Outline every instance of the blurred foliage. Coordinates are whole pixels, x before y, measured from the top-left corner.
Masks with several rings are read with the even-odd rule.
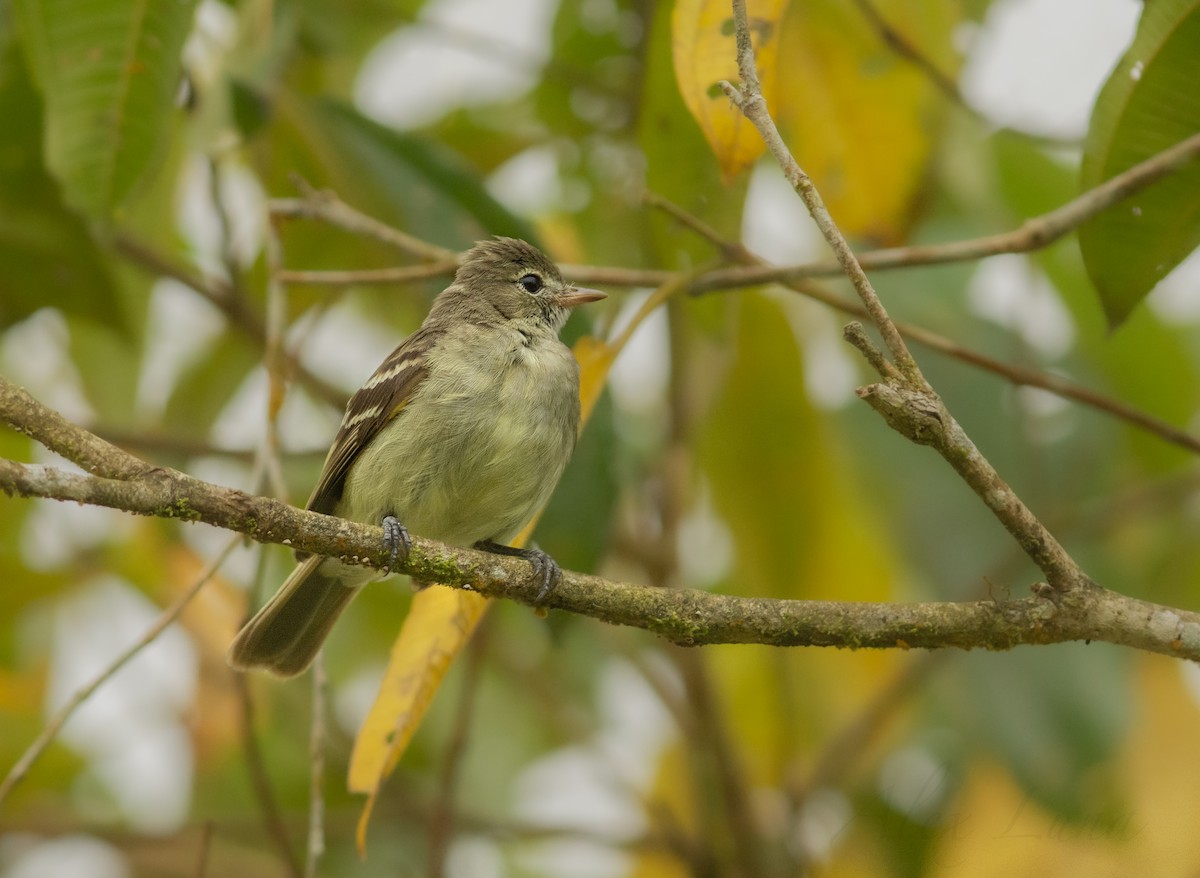
[[[1153,5],[1142,18],[1136,39],[1111,75],[1096,103],[1081,173],[1083,187],[1092,187],[1200,131],[1200,95],[1194,85],[1200,78],[1200,3],[1195,0],[1167,0]],[[1200,169],[1194,166],[1127,202],[1103,213],[1080,229],[1080,244],[1089,273],[1098,290],[1110,322],[1118,326],[1154,286],[1200,244]]]
[[[525,42],[445,17],[450,3],[308,0],[167,2],[0,0],[0,370],[49,404],[154,462],[248,490],[264,490],[250,462],[266,428],[263,349],[229,313],[266,314],[265,197],[295,197],[295,175],[424,240],[456,249],[490,233],[533,238],[565,263],[692,270],[721,259],[710,241],[640,202],[645,189],[669,198],[731,241],[755,227],[801,243],[813,237],[761,194],[786,189],[715,82],[737,76],[726,5],[583,0],[544,4],[543,31]],[[680,651],[641,633],[497,603],[455,664],[376,804],[365,862],[353,850],[362,797],[345,789],[351,750],[412,597],[405,582],[368,588],[337,626],[327,649],[324,875],[984,875],[1076,872],[1196,874],[1200,685],[1194,669],[1096,644],[940,656],[730,647]],[[867,374],[839,339],[843,316],[774,287],[713,293],[660,306],[619,355],[570,468],[533,538],[566,566],[632,581],[765,597],[888,601],[1019,597],[1038,576],[986,510],[933,454],[905,443],[852,395]],[[1083,151],[992,128],[896,51],[857,2],[752,2],[772,113],[840,223],[859,245],[942,243],[1011,229],[1197,130],[1197,3],[1155,0],[1099,97]],[[281,581],[292,559],[283,549],[242,546],[161,641],[97,692],[0,807],[0,877],[88,838],[143,876],[279,874],[283,861],[263,814],[273,809],[301,857],[309,818],[311,686],[250,677],[243,695],[222,654],[246,608]],[[880,273],[874,281],[892,313],[1004,362],[1052,371],[1186,428],[1200,411],[1198,309],[1149,290],[1196,246],[1196,165],[1126,203],[1030,256]],[[1155,602],[1200,605],[1197,470],[1190,453],[1138,428],[917,348],[922,367],[977,444],[1100,583]],[[57,705],[142,632],[218,552],[227,535],[104,511],[0,499],[0,771],[15,763]],[[306,368],[347,392],[421,319],[443,279],[401,287],[295,285],[286,294],[289,337]],[[429,123],[403,127],[373,116],[361,84],[382,54],[441,47],[528,78],[505,94],[465,93]],[[871,8],[951,81],[969,61],[961,35],[988,19],[987,1],[879,0]],[[298,381],[282,410],[283,478],[295,501],[308,491],[340,413]],[[312,221],[279,224],[288,269],[366,269],[405,262],[382,244]],[[646,293],[614,289],[608,302],[574,318],[566,336],[611,337]],[[386,84],[397,107],[454,74],[453,68]],[[50,458],[22,435],[0,430],[0,454],[20,461]],[[585,340],[587,374],[602,376],[609,361]],[[275,802],[267,809],[249,776],[260,764]]]

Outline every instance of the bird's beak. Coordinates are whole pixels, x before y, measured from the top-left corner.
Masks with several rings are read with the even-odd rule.
[[[564,308],[573,308],[579,305],[607,298],[607,294],[598,290],[587,288],[579,288],[572,286],[567,286],[556,298],[556,304]]]

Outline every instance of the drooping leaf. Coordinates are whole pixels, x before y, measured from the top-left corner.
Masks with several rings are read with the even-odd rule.
[[[369,795],[358,822],[357,841],[360,852],[365,851],[366,829],[377,797],[385,779],[392,773],[425,715],[454,658],[463,650],[490,604],[487,599],[473,592],[432,586],[417,593],[393,647],[379,693],[355,739],[348,775],[348,789]],[[580,395],[584,415],[581,424],[586,424],[605,383],[614,355],[594,339],[585,336],[576,346],[576,355],[582,362]],[[511,544],[521,547],[528,542],[541,515],[540,511]]]
[[[765,149],[761,136],[738,108],[733,105],[718,85],[722,80],[736,83],[739,79],[733,23],[730,5],[722,0],[681,0],[675,4],[672,16],[672,51],[677,83],[687,108],[699,125],[717,158],[726,181],[753,163]],[[770,107],[774,102],[780,27],[788,0],[751,0],[747,5],[762,92]]]
[[[59,188],[42,163],[41,106],[13,44],[6,40],[0,50],[0,118],[10,120],[0,151],[0,265],[0,327],[6,327],[47,305],[120,327],[122,315],[109,269],[83,221],[63,204]]]
[[[170,109],[180,82],[182,46],[191,26],[195,0],[14,0],[19,30],[45,102],[46,163],[62,185],[69,203],[97,219],[107,219],[149,168],[159,151],[172,120]]]
[[[1092,116],[1081,174],[1081,189],[1087,190],[1200,131],[1200,0],[1160,0],[1146,5],[1134,40],[1099,94]],[[1200,161],[1099,214],[1080,229],[1079,238],[1084,260],[1111,326],[1119,326],[1156,284],[1200,244]]]

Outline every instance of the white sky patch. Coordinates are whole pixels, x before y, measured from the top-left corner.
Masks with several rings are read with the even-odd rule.
[[[223,278],[228,275],[222,249],[225,244],[221,217],[213,201],[209,160],[200,153],[192,153],[187,159],[180,176],[176,210],[176,224],[191,248],[193,259],[204,273]],[[219,161],[219,196],[228,225],[229,247],[237,264],[246,267],[253,263],[262,247],[265,235],[266,197],[255,174],[243,165],[226,158]]]
[[[452,841],[446,856],[445,868],[448,878],[502,878],[505,874],[505,862],[500,846],[492,839],[484,836],[460,834]]]
[[[734,556],[734,542],[728,527],[716,512],[708,485],[704,484],[700,490],[698,502],[684,514],[679,524],[677,536],[677,551],[681,578],[688,587],[704,589],[714,586],[725,578],[731,570]]]
[[[1200,322],[1200,249],[1197,249],[1158,284],[1146,300],[1146,304],[1160,319],[1169,324],[1186,326]]]
[[[79,372],[71,358],[69,329],[63,315],[50,307],[38,311],[0,335],[0,372],[11,381],[21,386],[42,403],[56,410],[69,420],[79,423],[90,423],[95,413],[85,397]]]
[[[141,414],[153,416],[163,411],[177,382],[184,371],[201,357],[225,327],[225,321],[213,305],[180,282],[170,279],[161,279],[154,284],[149,303],[144,350],[137,391],[137,408]]]
[[[340,728],[349,736],[353,737],[358,733],[380,691],[380,687],[386,672],[386,666],[382,663],[375,663],[358,669],[352,678],[335,688],[333,702],[333,714]]]
[[[967,288],[968,304],[972,311],[980,316],[1017,333],[1029,347],[1047,359],[1058,359],[1067,353],[1073,344],[1075,333],[1073,322],[1049,281],[1026,257],[1015,254],[1006,254],[984,260],[972,275]]]
[[[839,791],[821,788],[807,798],[790,838],[790,845],[797,853],[819,862],[827,861],[841,839],[845,837],[853,820],[853,809],[848,799]]]
[[[653,411],[664,404],[669,378],[669,341],[666,309],[659,307],[642,322],[614,363],[609,376],[608,386],[617,405],[624,409],[644,413]],[[645,290],[636,290],[626,296],[612,328],[611,337],[619,335],[630,322],[650,293]]]
[[[427,125],[457,107],[486,104],[519,96],[534,87],[550,54],[551,31],[558,4],[555,0],[512,0],[503,4],[485,0],[434,0],[423,7],[416,24],[403,26],[383,39],[364,60],[355,87],[355,98],[360,111],[401,130]]]
[[[753,167],[743,212],[742,241],[745,246],[768,261],[778,264],[790,264],[832,257],[806,209],[775,163],[763,161]]]
[[[498,167],[487,180],[487,188],[490,194],[511,210],[525,217],[535,217],[550,210],[563,201],[563,192],[559,174],[559,165],[555,148],[549,144],[532,147],[519,153]]]
[[[6,878],[57,878],[64,875],[73,878],[128,878],[134,874],[123,854],[114,846],[105,841],[88,835],[75,834],[39,841],[19,839],[30,843],[9,856],[7,850],[0,848],[0,873]]]
[[[1054,136],[1078,138],[1085,134],[1094,98],[1119,57],[1131,41],[1142,6],[1134,0],[998,0],[990,5],[983,27],[972,34],[972,50],[959,82],[968,102],[998,126],[1008,126]]]
[[[103,507],[51,501],[35,501],[28,511],[20,541],[21,561],[32,571],[45,571],[63,567],[81,552],[93,549],[132,533],[136,526],[134,516]],[[74,472],[82,472],[75,465],[62,460],[50,452],[39,449],[37,457],[48,465]]]
[[[853,350],[842,337],[841,328],[848,321],[847,317],[822,305],[787,292],[780,292],[785,314],[798,343],[804,362],[804,376],[806,393],[810,401],[819,408],[827,410],[839,410],[858,400],[854,390],[859,383],[860,371]]]
[[[289,347],[294,347],[299,339],[300,360],[310,371],[350,392],[362,386],[376,369],[408,333],[395,326],[366,318],[361,310],[346,296],[321,313],[314,326],[307,316],[292,327],[288,341]],[[394,295],[403,296],[406,292],[398,291]]]
[[[211,431],[211,439],[215,444],[236,449],[253,449],[260,446],[266,427],[268,384],[265,370],[257,366],[246,378],[218,416]],[[329,406],[312,400],[306,395],[294,389],[288,393],[278,416],[278,427],[281,444],[285,450],[310,450],[317,447],[327,447],[331,443],[342,413],[333,413]]]
[[[908,746],[894,753],[883,763],[878,776],[878,790],[882,798],[894,808],[915,821],[929,826],[940,812],[948,792],[948,776],[945,766],[926,749],[916,746]]]
[[[588,742],[561,748],[534,761],[522,772],[515,785],[514,812],[517,817],[539,825],[580,830],[624,840],[636,837],[646,829],[640,791],[651,784],[663,749],[676,733],[669,713],[652,688],[628,662],[611,659],[601,673],[598,697],[602,727]],[[517,855],[522,865],[541,874],[604,878],[626,874],[629,864],[627,854],[591,841],[551,840],[524,845]]]
[[[172,626],[82,704],[61,732],[61,739],[89,759],[89,768],[111,793],[126,820],[142,831],[171,831],[187,819],[193,767],[191,744],[181,715],[190,708],[195,695],[197,660],[194,648],[184,631]],[[47,715],[55,710],[122,651],[144,634],[161,610],[119,579],[109,577],[97,580],[58,602],[55,611],[52,666],[47,693]]]

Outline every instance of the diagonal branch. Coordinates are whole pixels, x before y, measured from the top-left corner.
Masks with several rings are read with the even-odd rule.
[[[883,382],[858,389],[859,396],[876,409],[890,426],[914,442],[932,446],[966,482],[1045,575],[1058,600],[1069,592],[1097,588],[1080,567],[980,452],[925,379],[850,246],[826,208],[813,183],[793,157],[771,117],[759,83],[745,0],[732,0],[741,87],[722,82],[722,88],[757,130],[820,230],[855,289],[892,357],[888,363],[856,322],[846,327],[846,337],[878,372]]]

